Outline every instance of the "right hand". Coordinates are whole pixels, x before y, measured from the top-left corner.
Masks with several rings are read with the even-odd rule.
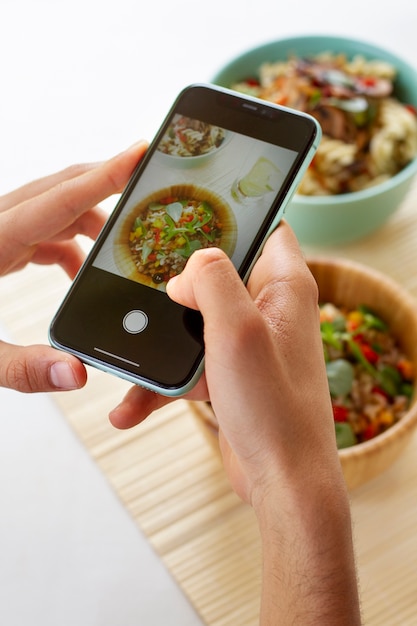
[[[318,290],[290,227],[283,222],[269,240],[253,270],[246,289],[227,256],[220,249],[210,248],[193,254],[182,273],[168,282],[167,291],[173,300],[202,312],[205,330],[205,374],[194,389],[185,397],[196,400],[210,400],[219,424],[221,447],[227,471],[234,488],[242,498],[251,503],[262,494],[269,480],[284,480],[298,472],[303,480],[330,466],[329,472],[340,473],[335,443],[333,419],[319,327]],[[149,413],[171,400],[135,386],[110,416],[112,424],[120,428],[128,428],[145,419]]]
[[[168,285],[169,296],[182,304],[202,310],[205,326],[206,367],[205,372],[210,401],[219,424],[220,443],[227,472],[234,488],[244,500],[254,505],[269,487],[298,477],[306,484],[312,474],[316,476],[328,470],[330,474],[341,475],[335,443],[334,425],[319,326],[318,290],[290,227],[283,222],[266,243],[263,253],[253,269],[246,290],[226,256],[218,250],[210,250],[191,259],[184,272]]]
[[[226,470],[234,490],[253,507],[258,520],[263,554],[261,616],[261,626],[285,624],[356,626],[360,624],[360,616],[348,500],[336,446],[334,424],[319,327],[318,289],[289,226],[283,222],[269,239],[253,270],[246,289],[231,262],[221,250],[213,248],[195,252],[180,275],[171,280],[167,286],[169,297],[183,305],[200,310],[204,318],[205,374],[187,398],[211,401],[219,426],[220,443]],[[119,407],[112,412],[111,421],[116,426],[129,427],[143,420],[153,409],[169,401],[137,387],[131,390]]]
[[[267,626],[285,624],[357,626],[361,623],[348,498],[336,447],[334,423],[319,324],[318,289],[289,226],[282,222],[266,245],[251,274],[246,290],[229,260],[220,250],[210,249],[192,256],[183,273],[168,283],[169,296],[182,304],[199,309],[204,317],[206,357],[205,379],[211,402],[218,421],[220,442],[225,468],[234,490],[253,507],[259,524],[263,557],[262,590],[260,625]]]

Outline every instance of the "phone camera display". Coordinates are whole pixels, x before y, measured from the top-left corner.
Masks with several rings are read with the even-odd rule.
[[[197,250],[213,246],[223,249],[238,269],[253,242],[253,233],[258,231],[269,211],[297,155],[294,151],[245,136],[218,126],[176,113],[168,123],[142,176],[127,199],[106,241],[94,262],[95,266],[158,290],[165,290],[168,280],[182,271],[191,254]]]
[[[170,299],[165,292],[168,281],[181,272],[194,252],[215,246],[227,253],[242,279],[246,279],[265,239],[278,222],[303,160],[310,152],[310,143],[315,137],[315,121],[308,136],[300,114],[277,108],[209,86],[196,85],[184,90],[177,99],[148,151],[133,173],[130,181],[53,321],[50,330],[51,343],[74,354],[89,364],[113,373],[155,391],[175,396],[183,393],[194,385],[203,368],[204,346],[203,317],[199,311],[188,309]]]

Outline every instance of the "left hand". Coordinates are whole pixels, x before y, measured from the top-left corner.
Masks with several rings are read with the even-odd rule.
[[[24,268],[29,262],[41,264],[59,264],[73,279],[84,259],[84,253],[75,239],[76,234],[83,234],[95,239],[103,226],[107,216],[96,204],[113,194],[120,193],[126,184],[134,168],[147,149],[147,142],[141,142],[104,163],[76,165],[31,183],[0,197],[0,276]],[[25,392],[64,390],[82,387],[86,381],[86,371],[79,359],[47,346],[35,346],[21,347],[0,341],[0,385]]]
[[[74,238],[79,233],[95,239],[100,231],[106,219],[106,214],[96,204],[112,194],[121,192],[134,168],[146,149],[146,143],[142,142],[104,163],[75,165],[59,172],[35,181],[5,195],[0,197],[0,276],[22,268],[28,263],[50,264],[59,263],[72,279],[75,275],[85,257]]]

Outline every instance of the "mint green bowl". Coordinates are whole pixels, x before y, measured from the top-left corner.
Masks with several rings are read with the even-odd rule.
[[[372,233],[385,223],[402,203],[410,188],[417,170],[417,157],[392,178],[378,185],[358,192],[329,196],[306,196],[296,193],[284,215],[294,230],[301,243],[320,246],[331,246],[352,242]],[[395,95],[401,101],[417,107],[417,70],[391,52],[366,42],[342,37],[322,35],[306,35],[273,41],[244,52],[221,68],[212,79],[213,83],[229,88],[235,83],[245,78],[257,75],[260,66],[265,62],[286,61],[290,54],[298,56],[309,56],[324,52],[343,53],[350,58],[359,54],[368,59],[379,59],[390,63],[397,69],[397,79],[395,85]]]

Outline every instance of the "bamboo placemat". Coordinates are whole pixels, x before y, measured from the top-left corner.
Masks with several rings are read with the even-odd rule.
[[[52,395],[64,415],[106,477],[108,481],[208,626],[255,626],[258,621],[260,582],[260,547],[253,511],[241,502],[231,490],[220,461],[195,420],[188,404],[180,400],[157,412],[143,424],[128,431],[116,431],[108,422],[107,415],[130,386],[115,378],[90,369],[88,387],[79,391]],[[364,619],[368,626],[414,626],[417,622],[417,432],[401,459],[379,478],[356,490],[351,494]],[[0,318],[19,343],[45,343],[48,324],[68,286],[68,281],[59,268],[29,267],[24,271],[0,279]],[[417,296],[417,186],[389,223],[372,236],[353,245],[319,251],[323,254],[345,256],[368,264],[391,276]],[[306,249],[306,254],[318,252]]]

